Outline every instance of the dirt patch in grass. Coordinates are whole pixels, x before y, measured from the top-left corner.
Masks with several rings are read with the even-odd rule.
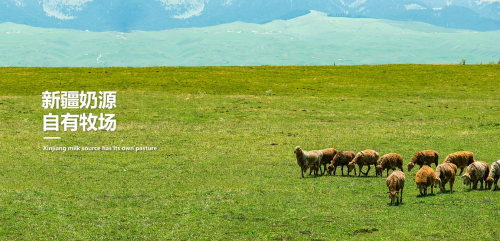
[[[380,231],[378,229],[374,228],[370,229],[372,230],[368,229],[360,229],[353,232],[353,235],[356,235],[360,233],[372,233],[376,231]]]

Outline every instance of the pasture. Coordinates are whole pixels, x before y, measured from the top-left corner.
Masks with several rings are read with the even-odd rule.
[[[500,109],[500,65],[399,65],[357,66],[166,67],[132,68],[0,68],[0,239],[72,239],[235,240],[340,240],[350,239],[495,240],[500,240],[500,191],[468,190],[457,176],[453,193],[437,194],[421,197],[414,181],[418,167],[408,174],[406,165],[417,151],[433,149],[439,152],[439,164],[450,153],[464,150],[473,152],[476,160],[491,163],[499,159]],[[373,165],[367,177],[341,176],[338,168],[336,176],[302,177],[292,149],[298,144],[306,151],[334,147],[340,151],[374,149],[382,155],[393,152],[403,155],[406,180],[402,205],[390,206],[384,177],[376,177]],[[43,132],[43,114],[102,112],[95,110],[47,110],[42,108],[41,92],[79,90],[90,91],[117,90],[117,108],[103,112],[116,114],[117,128],[115,132]],[[44,151],[44,146],[75,147],[158,147],[157,151]],[[61,140],[43,140],[44,136],[60,136]]]

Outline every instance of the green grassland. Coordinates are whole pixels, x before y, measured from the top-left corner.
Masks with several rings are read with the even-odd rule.
[[[255,24],[238,22],[202,28],[170,29],[166,31],[135,31],[130,33],[108,32],[90,32],[71,30],[38,28],[10,23],[0,23],[0,66],[64,67],[149,66],[236,66],[281,65],[334,65],[389,64],[411,63],[418,64],[456,64],[464,58],[467,64],[485,64],[491,61],[497,63],[500,59],[500,31],[480,32],[442,28],[419,22],[406,22],[375,19],[362,19],[330,17],[323,13],[313,12],[307,15],[285,21],[279,20],[264,24]]]
[[[416,171],[407,174],[402,205],[390,206],[384,178],[376,177],[373,167],[367,177],[338,176],[302,177],[292,150],[297,144],[308,150],[335,147],[340,150],[374,149],[381,154],[395,152],[403,155],[405,165],[418,150],[434,149],[440,153],[440,164],[448,153],[465,150],[474,152],[475,159],[491,163],[499,159],[500,109],[500,65],[400,65],[352,66],[171,67],[129,68],[0,68],[0,239],[81,240],[110,239],[189,240],[334,240],[357,239],[382,240],[500,240],[500,200],[498,191],[469,191],[458,177],[453,192],[420,197],[414,181]],[[68,110],[47,110],[42,108],[41,92],[47,91],[81,90],[92,91],[117,90],[117,108],[102,112],[116,114],[117,131],[43,132],[43,115],[50,113],[63,114]],[[43,151],[44,146],[157,146],[159,150],[146,152],[124,151],[79,151],[55,152]],[[44,136],[60,136],[62,140],[43,140]],[[75,109],[72,114],[92,111]]]

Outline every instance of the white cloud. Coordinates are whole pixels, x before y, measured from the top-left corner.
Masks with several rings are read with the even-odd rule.
[[[224,6],[228,6],[232,4],[232,0],[222,0],[222,1],[221,5]]]
[[[27,6],[26,5],[25,1],[21,0],[11,0],[14,1],[16,4],[16,6],[21,7]]]
[[[414,3],[413,4],[405,5],[405,8],[408,10],[425,10],[426,8]]]
[[[356,1],[349,5],[349,7],[354,8],[356,8],[367,1],[368,0],[356,0]]]
[[[169,10],[173,10],[177,12],[177,14],[173,15],[174,18],[181,19],[186,19],[195,16],[199,16],[204,9],[205,5],[210,0],[154,0],[162,2],[165,6],[165,9]],[[229,4],[231,3],[231,2],[230,0],[225,2]]]
[[[44,0],[39,2],[41,3],[44,10],[47,16],[53,17],[64,20],[72,19],[76,18],[70,14],[76,12],[81,11],[84,4],[94,0]]]
[[[500,3],[500,0],[477,0],[476,3],[477,4],[479,5],[480,4],[484,2],[486,2],[491,3],[496,2]]]

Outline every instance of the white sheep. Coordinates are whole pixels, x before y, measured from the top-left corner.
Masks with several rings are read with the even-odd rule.
[[[301,173],[303,178],[304,176],[304,172],[309,168],[313,171],[314,171],[315,176],[318,176],[318,172],[320,168],[322,156],[323,156],[322,152],[320,151],[312,150],[314,151],[306,151],[302,150],[300,146],[296,146],[298,147],[295,147],[294,152],[296,155],[297,163],[301,168]]]
[[[481,182],[481,186],[480,189],[483,189],[483,181],[487,179],[487,176],[489,172],[489,168],[488,165],[482,162],[475,161],[468,165],[468,166],[466,170],[466,173],[462,175],[464,185],[469,186],[469,191],[471,188],[471,184],[472,186],[473,184],[472,189],[477,189],[477,185],[479,180]]]
[[[436,187],[439,186],[441,194],[442,193],[446,192],[445,187],[446,183],[450,182],[450,193],[453,193],[453,187],[455,179],[455,176],[458,170],[456,165],[452,163],[444,163],[437,166],[435,172],[436,179],[435,184]]]
[[[497,190],[499,189],[498,185],[498,181],[500,177],[500,160],[495,162],[494,161],[491,165],[491,168],[487,179],[486,182],[487,188],[490,189],[492,188],[492,184],[494,183],[494,189],[492,190]]]

